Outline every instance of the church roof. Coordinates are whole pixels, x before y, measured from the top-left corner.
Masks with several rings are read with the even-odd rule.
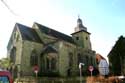
[[[24,25],[17,23],[16,22],[17,27],[18,27],[21,34],[23,40],[27,40],[36,42],[41,43],[42,43],[42,42],[37,34],[34,29]]]
[[[71,39],[73,38],[67,35],[52,29],[37,23],[35,23],[39,28],[41,32],[46,34],[50,36],[52,36],[61,40],[63,40],[74,44],[75,43],[73,39]]]

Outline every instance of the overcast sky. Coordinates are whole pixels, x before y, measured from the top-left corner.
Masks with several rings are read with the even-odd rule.
[[[125,0],[1,0],[0,3],[0,29],[1,27],[0,34],[0,58],[6,57],[7,56],[7,52],[6,48],[13,29],[15,25],[16,22],[32,27],[34,21],[44,25],[56,30],[64,33],[68,35],[69,35],[74,32],[74,28],[76,25],[77,19],[79,14],[83,22],[83,25],[87,27],[88,32],[92,33],[91,34],[90,36],[92,45],[92,49],[106,57],[117,40],[119,36],[123,35],[124,37],[125,33],[125,4]]]

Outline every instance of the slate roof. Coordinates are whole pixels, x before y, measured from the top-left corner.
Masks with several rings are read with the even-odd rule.
[[[69,42],[75,44],[74,40],[72,39],[73,38],[67,35],[52,29],[37,23],[35,23],[39,28],[41,32],[46,34],[47,35],[52,36],[61,40],[63,40],[67,42]]]
[[[34,29],[24,25],[17,23],[16,24],[17,28],[18,27],[21,34],[23,40],[27,40],[36,42],[41,43],[42,43],[42,42]]]

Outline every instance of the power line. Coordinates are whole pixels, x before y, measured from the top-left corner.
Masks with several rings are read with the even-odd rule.
[[[23,19],[30,20],[32,21],[33,20],[27,17],[24,17],[21,15],[14,12],[11,8],[5,1],[6,0],[1,0],[1,2],[6,6],[4,7],[8,7],[7,8],[10,12],[11,14],[19,18],[20,19],[22,19],[25,20]]]
[[[8,4],[3,0],[0,1],[8,8],[8,9],[13,15],[18,16],[9,6],[10,5],[6,5]]]

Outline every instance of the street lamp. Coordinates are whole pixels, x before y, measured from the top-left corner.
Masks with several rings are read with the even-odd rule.
[[[82,83],[82,68],[81,70],[82,64],[84,66],[86,64],[82,63],[79,63],[80,75],[80,83]]]

